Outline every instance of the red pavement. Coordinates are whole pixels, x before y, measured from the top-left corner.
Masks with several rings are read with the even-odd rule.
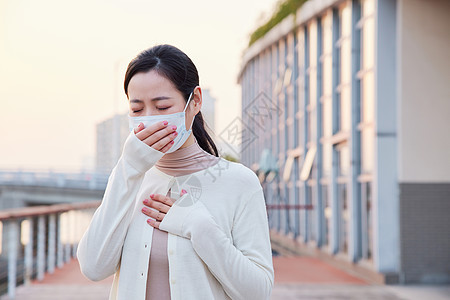
[[[312,283],[335,284],[354,284],[364,285],[369,284],[362,280],[319,260],[318,258],[303,256],[274,256],[273,260],[275,272],[275,283]],[[61,269],[56,268],[54,274],[46,274],[44,281],[32,281],[35,284],[69,285],[67,284],[80,285],[112,284],[113,275],[99,282],[94,282],[89,280],[83,276],[80,270],[77,259],[73,259]]]
[[[273,256],[273,261],[275,272],[275,284],[280,283],[288,283],[305,284],[309,283],[330,284],[346,284],[367,285],[368,283],[343,271],[333,267],[314,257],[300,256],[292,256],[288,257],[284,256]]]
[[[327,287],[327,283],[333,286],[348,286],[371,287],[368,283],[345,272],[335,268],[323,262],[316,258],[307,256],[274,256],[273,260],[275,272],[275,283],[273,295],[271,299],[275,300],[282,299],[298,299],[298,297],[308,299],[315,290],[311,288],[308,284],[317,288],[319,286]],[[33,281],[31,285],[27,286],[20,286],[17,290],[16,300],[59,300],[63,299],[68,300],[80,299],[87,300],[107,300],[113,279],[113,275],[99,282],[93,282],[82,276],[77,259],[73,259],[61,269],[56,268],[54,274],[46,274],[43,281]],[[2,296],[0,299],[10,299],[6,296]],[[299,289],[291,289],[296,286],[302,287]],[[350,299],[365,299],[358,296],[359,297]],[[325,289],[324,292],[331,293]]]
[[[113,281],[113,275],[101,281],[95,282],[89,280],[81,273],[78,261],[77,259],[72,259],[69,263],[65,264],[62,269],[56,268],[54,273],[50,274],[46,273],[43,281],[38,281],[36,280],[32,281],[32,284],[61,285],[90,285],[107,284],[111,285]]]

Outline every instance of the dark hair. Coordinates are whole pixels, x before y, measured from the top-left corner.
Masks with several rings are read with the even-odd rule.
[[[164,44],[155,46],[140,53],[130,62],[127,68],[124,81],[124,87],[125,93],[128,97],[128,86],[132,77],[138,73],[145,73],[151,70],[154,70],[172,82],[177,89],[182,93],[186,102],[190,94],[199,83],[199,79],[198,72],[194,64],[186,54],[177,48],[171,45]],[[207,152],[218,157],[219,155],[214,142],[205,129],[206,124],[200,111],[199,111],[194,120],[192,131],[200,147]]]

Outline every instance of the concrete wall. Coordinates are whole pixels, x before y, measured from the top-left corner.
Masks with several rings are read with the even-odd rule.
[[[398,47],[399,97],[399,182],[450,182],[450,139],[447,132],[450,127],[450,32],[450,0],[399,0],[397,12],[397,27],[399,31]]]
[[[399,137],[399,166],[401,257],[401,281],[408,283],[450,283],[450,219],[447,215],[450,211],[450,139],[448,133],[450,126],[450,38],[449,34],[450,22],[450,0],[398,0],[397,15],[397,27],[399,31],[397,67],[399,71],[398,107]]]
[[[450,184],[426,184],[400,184],[400,208],[401,230],[401,264],[402,274],[401,278],[402,282],[411,283],[450,283],[450,218],[447,216],[450,211]]]

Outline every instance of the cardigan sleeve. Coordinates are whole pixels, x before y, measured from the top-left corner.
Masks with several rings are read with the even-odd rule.
[[[132,130],[124,145],[122,154],[108,179],[107,186],[101,204],[96,210],[90,223],[79,243],[77,250],[77,256],[82,273],[91,280],[96,281],[101,280],[115,273],[119,264],[123,245],[128,228],[132,217],[136,196],[146,171],[152,167],[165,153],[159,151],[147,145],[138,139]]]
[[[274,275],[268,223],[263,191],[261,187],[257,191],[247,194],[246,198],[240,206],[233,223],[232,241],[216,223],[213,217],[201,201],[196,202],[193,206],[185,206],[177,205],[178,201],[182,201],[187,195],[183,195],[171,208],[161,223],[159,228],[178,235],[190,239],[195,251],[208,267],[211,272],[221,284],[228,295],[233,299],[269,299],[273,285]]]

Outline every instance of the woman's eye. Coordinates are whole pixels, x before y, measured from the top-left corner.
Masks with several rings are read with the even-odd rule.
[[[163,108],[156,108],[159,110],[165,110],[171,107],[165,107]]]
[[[141,109],[139,110],[133,110],[133,113],[137,113],[143,110]]]

